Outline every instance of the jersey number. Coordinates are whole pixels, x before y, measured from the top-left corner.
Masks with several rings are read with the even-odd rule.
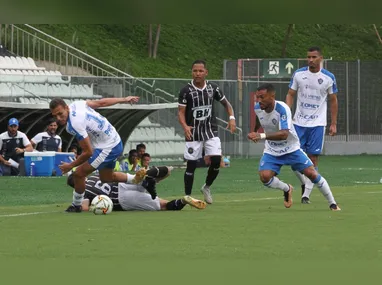
[[[109,184],[105,183],[102,183],[99,179],[96,184],[95,183],[94,187],[100,190],[106,194],[107,195],[109,195],[112,189],[112,188]]]
[[[89,122],[91,120],[96,122],[98,124],[98,128],[101,130],[102,130],[105,124],[105,120],[103,120],[103,119],[88,113],[86,113],[86,118]]]

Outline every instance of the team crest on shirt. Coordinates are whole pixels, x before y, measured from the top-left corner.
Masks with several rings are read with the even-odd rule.
[[[273,120],[272,118],[272,122],[275,126],[277,124],[277,120],[274,118]]]
[[[213,97],[213,88],[211,86],[207,86],[206,91],[207,89],[207,94],[210,99]],[[217,89],[218,91],[218,88]]]
[[[59,139],[55,139],[56,144],[59,144]]]
[[[322,84],[323,83],[323,79],[319,78],[318,81],[319,84]]]
[[[16,143],[19,144],[20,142],[19,138],[18,140],[17,138]]]
[[[284,121],[286,120],[286,115],[285,114],[281,116],[281,120]]]
[[[193,148],[189,147],[191,148],[188,148],[188,153],[191,154],[194,152]]]

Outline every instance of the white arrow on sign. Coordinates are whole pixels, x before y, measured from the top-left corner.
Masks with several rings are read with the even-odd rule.
[[[286,70],[287,68],[288,74],[291,74],[292,70],[294,67],[292,63],[290,62],[288,62],[285,67]]]

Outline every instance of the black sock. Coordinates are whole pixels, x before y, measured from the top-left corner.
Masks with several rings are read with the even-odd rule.
[[[177,199],[175,200],[169,201],[166,205],[166,209],[169,210],[175,211],[180,210],[182,210],[186,204],[183,204],[181,199]]]
[[[157,197],[156,187],[156,183],[155,179],[150,177],[147,177],[143,180],[142,185],[147,191],[148,191],[151,196],[153,200]]]
[[[158,167],[152,167],[148,170],[147,170],[146,174],[148,177],[157,178],[162,178],[166,176],[167,176],[168,172],[169,172],[167,166],[160,166]]]
[[[192,191],[193,184],[194,178],[194,173],[196,168],[197,162],[198,161],[190,160],[188,161],[187,162],[187,167],[184,176],[185,194],[187,195],[191,195]]]
[[[211,158],[211,162],[210,167],[209,167],[207,176],[206,181],[205,180],[207,186],[211,186],[214,181],[218,175],[219,173],[220,164],[221,160],[221,156],[212,156]]]

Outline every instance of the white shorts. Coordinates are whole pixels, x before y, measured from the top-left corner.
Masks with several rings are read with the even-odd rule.
[[[145,211],[160,211],[160,201],[158,197],[153,200],[144,187],[140,185],[129,184],[123,183],[119,183],[118,189],[118,199],[120,205],[124,211],[132,211],[136,210]]]
[[[222,153],[221,148],[221,142],[219,137],[215,137],[204,141],[196,141],[186,142],[184,154],[184,158],[187,160],[197,160],[202,157],[203,147],[204,147],[206,156],[221,156]]]

